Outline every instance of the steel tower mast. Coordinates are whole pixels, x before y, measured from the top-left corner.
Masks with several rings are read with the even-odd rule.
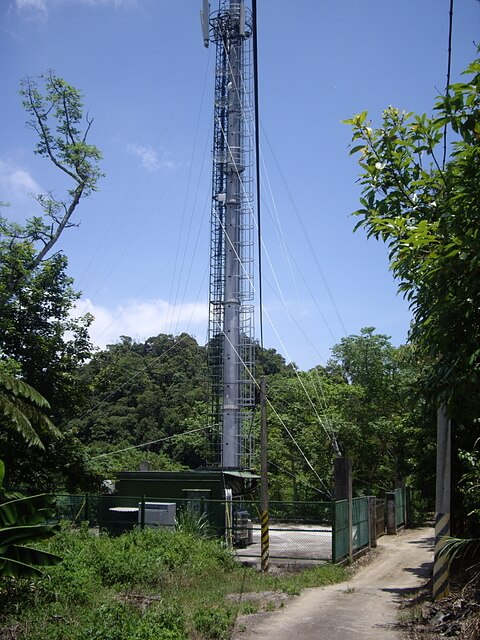
[[[205,47],[212,41],[216,47],[211,225],[209,311],[209,360],[211,375],[211,418],[218,427],[219,462],[223,468],[247,468],[251,466],[251,423],[254,400],[253,358],[254,350],[253,323],[253,226],[253,133],[252,42],[252,15],[244,0],[219,0],[219,10],[210,14],[209,3],[205,0],[202,15],[203,32]]]

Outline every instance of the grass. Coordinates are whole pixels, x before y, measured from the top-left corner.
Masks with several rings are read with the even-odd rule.
[[[225,598],[228,594],[244,592],[275,591],[297,594],[305,587],[321,586],[345,579],[344,568],[328,565],[318,566],[299,573],[277,576],[263,575],[238,563],[227,548],[218,541],[197,536],[186,527],[181,532],[138,530],[115,538],[93,535],[85,528],[77,530],[66,527],[46,545],[49,550],[62,556],[64,560],[60,565],[46,569],[43,577],[35,581],[17,581],[7,580],[0,584],[0,636],[20,640],[228,640],[237,615],[258,610],[258,605]]]

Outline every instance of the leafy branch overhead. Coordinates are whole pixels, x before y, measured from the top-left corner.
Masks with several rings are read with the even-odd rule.
[[[97,181],[102,175],[98,165],[102,155],[97,147],[86,142],[94,120],[87,113],[84,117],[82,93],[57,75],[52,70],[36,79],[27,76],[22,82],[20,94],[23,98],[23,105],[30,117],[27,124],[39,135],[35,153],[48,159],[73,182],[63,199],[56,198],[53,193],[36,195],[45,217],[34,217],[28,220],[26,227],[10,226],[10,235],[19,240],[26,239],[41,243],[41,248],[33,257],[29,268],[34,269],[48,254],[54,246],[64,229],[73,226],[72,217],[82,197],[90,195],[96,189]]]
[[[381,127],[373,128],[365,111],[345,122],[352,127],[354,145],[350,153],[359,155],[360,176],[359,181],[362,186],[361,208],[353,214],[360,217],[357,227],[363,227],[369,235],[386,242],[390,250],[390,267],[399,282],[399,289],[409,301],[413,312],[412,339],[436,365],[430,383],[434,395],[445,400],[479,395],[473,392],[480,379],[480,259],[478,249],[479,234],[480,168],[480,59],[476,59],[466,70],[467,81],[451,85],[447,94],[437,99],[434,116],[418,115],[390,107],[384,111]],[[449,160],[445,165],[442,160],[445,132],[451,139]]]

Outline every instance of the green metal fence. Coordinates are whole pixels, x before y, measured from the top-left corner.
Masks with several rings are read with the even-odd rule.
[[[349,556],[349,540],[350,534],[349,527],[348,500],[338,500],[333,503],[334,517],[333,521],[332,546],[332,562],[336,563],[340,562]]]
[[[370,541],[369,536],[368,503],[368,498],[364,497],[361,497],[352,499],[352,532],[350,533],[349,527],[348,500],[335,501],[334,506],[334,516],[332,546],[332,563],[338,563],[348,558],[350,551],[350,534],[352,537],[352,553],[354,555],[365,548],[369,547]]]
[[[357,497],[352,500],[352,518],[353,554],[357,553],[363,549],[369,546],[369,533],[368,510],[368,497]]]
[[[396,523],[397,527],[405,526],[405,488],[398,488],[394,490],[395,496],[395,515]]]

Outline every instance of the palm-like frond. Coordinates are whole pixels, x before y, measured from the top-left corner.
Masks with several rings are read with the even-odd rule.
[[[38,407],[49,409],[50,406],[47,400],[38,392],[32,387],[23,381],[7,373],[0,371],[0,387],[9,392],[14,396],[22,398],[27,400]]]
[[[455,560],[460,560],[467,557],[471,559],[479,560],[480,556],[480,538],[471,538],[467,539],[455,538],[452,537],[447,540],[442,547],[439,554],[441,556],[445,556],[450,564]]]
[[[37,577],[42,575],[42,571],[32,565],[47,566],[51,566],[59,563],[63,560],[59,556],[40,550],[24,546],[11,545],[7,553],[2,553],[0,548],[0,576],[5,577]]]
[[[32,387],[23,381],[5,372],[0,370],[0,414],[3,418],[0,425],[21,434],[29,446],[33,446],[44,449],[41,438],[41,434],[47,434],[58,438],[61,434],[43,411],[50,408],[48,401]]]
[[[51,537],[58,528],[58,524],[48,524],[55,513],[55,497],[46,493],[40,495],[24,497],[8,501],[0,504],[0,577],[32,577],[41,575],[41,571],[36,566],[50,566],[60,562],[62,558],[48,552],[31,547],[27,544]]]

